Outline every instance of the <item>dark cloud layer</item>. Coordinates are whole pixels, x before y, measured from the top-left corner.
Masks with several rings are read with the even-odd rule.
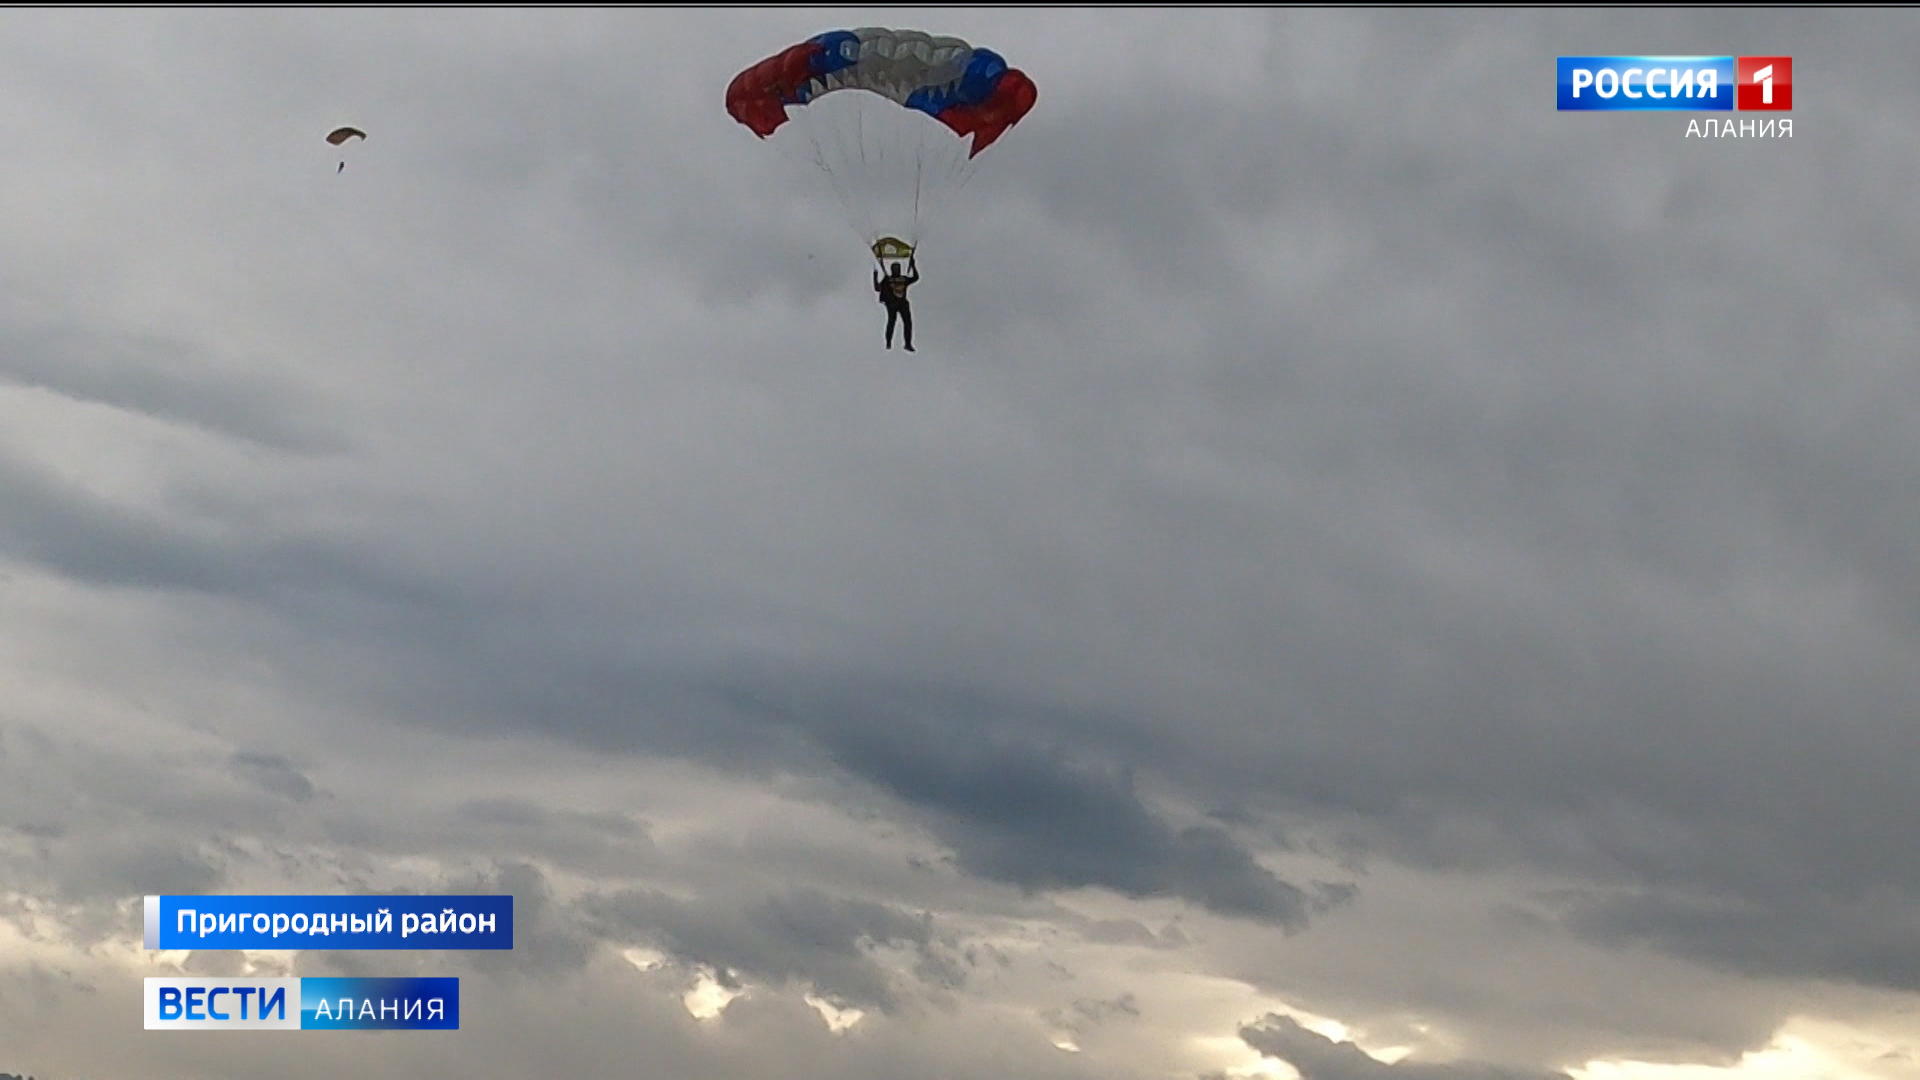
[[[1303,892],[1273,876],[1223,829],[1210,825],[1174,826],[1155,813],[1141,798],[1129,768],[1079,754],[1049,731],[1049,719],[1029,709],[980,697],[896,688],[866,695],[826,699],[783,709],[780,718],[811,728],[836,763],[930,817],[934,831],[953,846],[965,870],[1034,890],[1101,886],[1134,896],[1178,896],[1222,914],[1248,917],[1292,930],[1304,925],[1308,905]]]
[[[604,935],[639,935],[683,961],[711,966],[722,983],[735,986],[742,977],[776,981],[803,980],[829,999],[891,1011],[901,1006],[899,992],[884,969],[867,955],[867,949],[901,945],[931,957],[936,943],[931,917],[884,905],[804,890],[764,897],[756,901],[719,905],[710,900],[684,901],[656,892],[629,892],[594,902],[588,908],[600,919]],[[957,970],[939,962],[924,971],[948,982],[959,977]]]
[[[324,406],[307,400],[303,389],[241,370],[221,373],[204,370],[182,343],[131,337],[123,339],[74,327],[54,328],[22,319],[16,311],[0,337],[0,381],[52,391],[78,401],[98,403],[157,420],[196,427],[222,437],[244,440],[274,451],[310,454],[345,450],[344,440],[324,427]]]
[[[1766,903],[1725,898],[1692,899],[1680,894],[1652,894],[1583,901],[1565,920],[1570,929],[1588,939],[1615,948],[1641,947],[1669,952],[1751,976],[1832,980],[1913,992],[1920,989],[1920,927],[1912,906],[1901,894],[1883,891],[1872,894]]]

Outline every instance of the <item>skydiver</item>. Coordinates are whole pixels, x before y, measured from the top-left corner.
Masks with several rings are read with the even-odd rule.
[[[336,171],[336,175],[340,175],[344,170],[345,161],[341,161]]]
[[[903,275],[899,262],[893,263],[888,277],[882,280],[877,269],[873,273],[873,284],[879,300],[887,309],[886,346],[891,350],[896,320],[904,323],[905,351],[914,351],[911,310],[906,290],[920,279],[915,265],[914,256],[910,255],[907,264],[912,276]]]

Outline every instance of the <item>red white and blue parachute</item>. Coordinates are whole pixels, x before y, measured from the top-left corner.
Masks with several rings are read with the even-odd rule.
[[[959,39],[912,30],[868,28],[827,32],[794,45],[739,72],[726,90],[728,114],[760,137],[777,143],[792,156],[825,172],[868,244],[891,237],[912,245],[942,203],[972,175],[973,160],[1032,110],[1038,90],[1024,72],[1009,66],[1000,54]]]
[[[1024,72],[1009,67],[999,54],[952,37],[937,37],[918,31],[872,28],[828,32],[793,46],[739,73],[727,90],[728,113],[764,139],[788,120],[788,106],[804,106],[821,95],[844,89],[866,90],[936,118],[960,136],[974,136],[969,156],[978,155],[1034,107],[1038,90]]]

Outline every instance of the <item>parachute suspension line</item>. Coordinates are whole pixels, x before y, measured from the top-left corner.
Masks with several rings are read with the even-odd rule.
[[[972,156],[965,157],[955,166],[954,173],[958,180],[953,185],[953,196],[957,201],[961,193],[966,191],[969,184],[978,172],[977,163],[978,159]]]
[[[843,176],[846,170],[836,170],[829,160],[829,147],[823,139],[813,134],[805,135],[807,153],[803,157],[800,146],[790,144],[792,140],[803,137],[791,132],[776,134],[771,140],[781,155],[799,166],[812,166],[826,177],[828,188],[843,208],[842,223],[857,236],[862,232],[859,222],[863,215],[860,199]]]
[[[924,181],[924,156],[925,144],[924,139],[916,145],[916,162],[914,204],[913,210],[915,237],[917,242],[922,231],[921,214],[921,199]]]
[[[859,229],[867,194],[856,182],[860,174],[848,167],[851,157],[847,147],[847,126],[843,117],[832,116],[832,122],[823,129],[820,136],[822,142],[830,146],[833,159],[836,178],[844,178],[853,197],[848,213],[854,229]]]
[[[876,98],[862,98],[857,115],[861,121],[859,148],[860,172],[867,180],[869,186],[863,208],[864,243],[870,246],[884,229],[889,227],[886,209],[888,187],[884,170],[877,170],[870,167],[873,161],[884,154],[887,143],[884,126],[878,121],[879,110],[893,106]],[[875,137],[869,141],[866,120],[871,112],[876,116]]]
[[[939,206],[928,205],[926,209],[931,218],[939,218],[934,210],[950,211],[975,171],[973,157],[959,155],[971,149],[970,139],[958,144],[958,149],[937,141],[945,132],[940,129],[928,130],[916,145],[917,156],[915,213],[916,229],[924,240],[940,232],[943,222],[939,220],[922,221],[921,192],[937,192]],[[937,153],[932,170],[927,172],[925,157],[931,143],[947,153]]]
[[[854,162],[865,162],[864,123],[868,104],[862,99],[851,99],[846,103],[852,118],[834,112],[821,135],[823,141],[830,142],[834,156],[836,181],[844,178],[844,188],[850,193],[847,202],[847,219],[849,228],[859,236],[863,246],[871,244],[874,225],[872,217],[872,204],[876,194],[868,171]]]
[[[854,142],[860,146],[860,163],[866,166],[866,102],[860,102],[860,108],[852,112]]]
[[[857,215],[857,200],[842,182],[839,176],[827,163],[823,146],[816,140],[810,140],[814,162],[826,177],[833,193],[840,202],[848,219]],[[848,223],[850,228],[857,228],[849,219]]]
[[[871,177],[871,171],[867,168],[869,161],[865,137],[864,122],[866,111],[866,101],[861,101],[855,111],[856,121],[856,146],[861,166],[861,175]],[[870,212],[863,214],[863,230],[865,243],[872,244],[874,227]],[[862,208],[870,211],[872,198],[877,192],[868,191],[868,200]]]
[[[865,120],[869,110],[878,107],[878,102],[873,99],[861,98],[856,115],[859,120],[859,137],[857,143],[861,175],[867,178],[869,186],[863,206],[863,243],[870,246],[885,226],[884,220],[876,220],[874,216],[878,209],[884,207],[885,197],[884,172],[877,173],[870,166],[874,158],[866,134]],[[886,139],[880,138],[871,146],[884,154]]]

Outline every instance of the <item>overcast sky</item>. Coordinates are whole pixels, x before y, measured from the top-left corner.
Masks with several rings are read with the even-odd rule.
[[[60,1080],[342,1075],[815,1080],[1876,1080],[1920,1076],[1920,484],[1915,312],[1920,13],[1889,10],[12,10],[0,52],[0,1070]],[[918,353],[885,350],[864,256],[837,203],[723,111],[733,73],[815,32],[860,25],[916,26],[996,48],[1040,87],[1035,111],[987,152],[913,289]],[[143,953],[137,904],[144,893],[512,893],[518,918],[512,953]],[[145,975],[459,975],[458,1034],[145,1033],[139,1021]],[[1554,57],[1622,53],[1792,55],[1794,138],[1687,140],[1687,114],[1557,113]],[[321,138],[341,123],[369,132],[341,154]]]

